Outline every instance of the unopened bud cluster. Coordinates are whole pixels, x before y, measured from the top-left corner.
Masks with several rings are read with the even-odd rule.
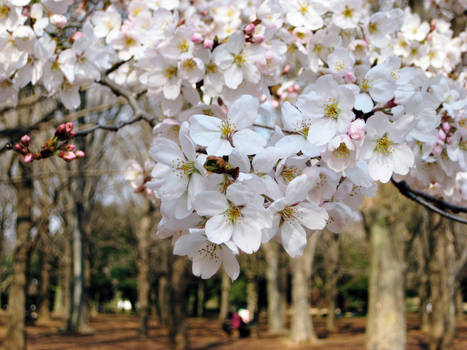
[[[59,125],[56,130],[55,135],[44,144],[40,151],[35,152],[30,149],[31,137],[27,135],[22,136],[19,143],[15,144],[13,149],[24,156],[23,160],[26,163],[30,163],[36,160],[44,159],[56,155],[68,162],[84,157],[85,153],[81,150],[77,150],[75,145],[67,143],[75,136],[73,129],[74,125],[73,122],[68,122]]]

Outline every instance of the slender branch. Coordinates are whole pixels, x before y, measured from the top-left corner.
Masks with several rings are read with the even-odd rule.
[[[397,182],[392,179],[393,185],[398,189],[401,194],[410,199],[430,210],[442,216],[454,221],[459,222],[463,224],[467,224],[467,219],[449,213],[443,209],[438,207],[427,200],[423,197],[418,195],[409,187],[405,181]]]

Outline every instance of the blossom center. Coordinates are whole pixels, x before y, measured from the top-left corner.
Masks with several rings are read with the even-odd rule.
[[[221,134],[221,138],[225,139],[229,139],[233,134],[236,130],[236,129],[235,125],[229,122],[229,120],[224,120],[226,121],[223,121],[220,127]]]
[[[177,175],[180,177],[186,176],[187,175],[191,175],[195,170],[195,165],[193,161],[188,161],[177,158],[177,159],[172,161],[172,168],[177,171]]]
[[[228,210],[224,212],[224,216],[226,217],[229,222],[229,223],[233,224],[237,222],[241,217],[242,215],[239,207],[235,206],[231,206]]]
[[[289,182],[293,180],[295,178],[300,175],[300,171],[295,167],[284,167],[281,172],[280,175],[285,181]]]
[[[387,156],[393,152],[393,142],[390,140],[388,138],[385,134],[384,136],[378,139],[377,142],[375,149],[378,152]]]
[[[7,17],[9,13],[10,10],[8,6],[4,5],[2,6],[0,6],[0,19],[3,19]]]
[[[346,18],[352,18],[353,16],[354,9],[353,11],[353,9],[348,7],[348,5],[346,5],[343,12],[342,11],[342,15]]]
[[[377,32],[378,31],[378,27],[377,23],[371,22],[370,21],[369,28],[369,32],[373,34]]]
[[[165,70],[164,75],[167,79],[170,79],[177,75],[177,68],[174,66],[170,66],[172,67],[169,67]]]
[[[298,134],[299,134],[307,138],[309,130],[311,126],[311,122],[309,119],[305,119],[301,121],[296,130],[297,130]]]
[[[344,159],[347,158],[350,152],[350,151],[344,142],[342,142],[333,152],[333,156],[336,158]]]
[[[245,58],[244,58],[242,53],[240,53],[234,56],[234,62],[237,66],[241,66],[246,62]]]
[[[211,242],[207,242],[206,246],[205,246],[197,251],[202,256],[206,258],[209,258],[210,260],[219,261],[219,257],[216,252],[217,250],[218,245],[215,244]]]
[[[185,60],[184,64],[183,62],[183,68],[184,66],[185,70],[192,72],[196,66],[196,64],[194,60],[190,58],[190,59]]]
[[[296,218],[296,208],[290,206],[286,206],[280,213],[281,217],[283,221],[288,221]]]
[[[329,98],[328,102],[329,103],[324,105],[324,115],[328,117],[334,119],[332,120],[337,120],[341,110],[338,106],[338,104],[335,98]]]
[[[189,48],[187,41],[187,40],[183,39],[185,40],[180,41],[177,46],[178,50],[182,53],[184,53],[188,52]]]

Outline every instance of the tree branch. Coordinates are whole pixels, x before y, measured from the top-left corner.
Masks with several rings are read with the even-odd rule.
[[[412,190],[410,187],[405,181],[397,182],[391,178],[391,181],[401,194],[410,199],[430,210],[442,216],[454,221],[459,222],[463,224],[467,224],[467,220],[459,216],[454,215],[446,211],[445,208],[450,209],[447,207],[453,207],[458,209],[457,213],[464,210],[465,208],[452,205],[446,202],[438,200],[435,198],[424,193],[421,195],[419,194],[423,192]],[[435,205],[439,201],[443,206],[441,208]],[[426,199],[425,197],[431,198],[431,200]]]

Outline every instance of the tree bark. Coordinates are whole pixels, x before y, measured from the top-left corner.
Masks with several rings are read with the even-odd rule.
[[[460,281],[457,281],[456,286],[455,298],[456,310],[456,323],[458,322],[462,322],[466,319],[465,318],[463,307],[463,296]]]
[[[203,317],[204,313],[205,293],[204,281],[201,279],[198,280],[197,289],[197,295],[196,316],[199,317]]]
[[[39,257],[41,269],[40,276],[39,299],[38,317],[41,322],[45,321],[46,322],[50,320],[50,311],[49,290],[50,286],[51,256],[51,248],[49,240],[49,225],[48,210],[45,210],[45,213],[42,213],[41,216],[44,222],[41,223],[38,234],[40,235],[39,252]]]
[[[184,257],[175,257],[174,255],[172,262],[169,266],[169,271],[170,281],[169,288],[170,292],[168,296],[169,300],[169,306],[168,325],[170,350],[184,350],[189,349],[189,347],[187,313],[187,287],[189,279],[188,274],[189,260]]]
[[[160,240],[161,256],[161,275],[158,281],[158,302],[160,315],[159,316],[160,321],[162,325],[168,325],[169,313],[169,292],[170,294],[169,285],[169,275],[170,273],[169,266],[171,262],[172,254],[169,240]]]
[[[26,350],[26,332],[25,327],[26,305],[27,272],[28,264],[30,233],[32,225],[32,202],[33,186],[31,178],[31,169],[26,165],[19,161],[19,174],[23,180],[17,184],[17,200],[16,209],[17,213],[16,224],[16,240],[13,253],[12,272],[12,278],[9,290],[8,298],[7,319],[6,323],[5,350]]]
[[[149,299],[150,287],[150,256],[149,252],[151,245],[151,235],[153,231],[153,222],[154,208],[151,203],[146,203],[147,207],[144,217],[141,219],[141,223],[137,233],[138,241],[138,256],[137,260],[138,274],[137,278],[138,294],[138,298],[137,303],[138,307],[139,329],[139,333],[140,337],[145,338],[148,336],[148,323],[150,315]]]
[[[222,321],[227,317],[229,310],[229,296],[231,285],[231,280],[229,276],[223,271],[222,275],[221,288],[221,293],[220,304],[218,320]]]
[[[319,231],[312,234],[308,241],[307,245],[302,256],[292,259],[292,310],[291,340],[296,343],[303,343],[308,342],[310,343],[317,342],[317,337],[314,331],[313,325],[310,312],[310,283],[313,259],[317,241],[322,231]]]
[[[280,273],[279,261],[280,255],[279,246],[276,241],[273,240],[263,245],[263,248],[265,252],[266,259],[267,297],[267,302],[268,328],[270,332],[280,332],[284,330],[284,326],[282,308],[281,292]]]
[[[455,277],[452,272],[455,255],[452,233],[449,229],[446,220],[441,219],[443,221],[439,229],[431,235],[431,241],[433,249],[431,258],[429,263],[432,312],[430,316],[430,350],[444,350],[449,348],[453,340],[455,333]]]
[[[325,258],[325,272],[326,276],[325,281],[325,289],[327,310],[326,329],[331,332],[336,331],[336,318],[335,314],[337,291],[337,283],[339,276],[339,235],[330,232],[326,234],[329,236],[329,243]]]
[[[402,241],[404,231],[401,227],[391,226],[395,229],[390,233],[387,217],[384,213],[377,212],[370,226],[370,265],[369,288],[369,307],[367,319],[367,350],[405,350],[406,340],[406,330],[404,276],[405,265],[403,256],[404,252]]]
[[[257,311],[258,307],[258,296],[257,285],[255,276],[252,276],[252,278],[249,278],[247,282],[247,308],[249,313],[249,317],[251,321],[252,320]]]

